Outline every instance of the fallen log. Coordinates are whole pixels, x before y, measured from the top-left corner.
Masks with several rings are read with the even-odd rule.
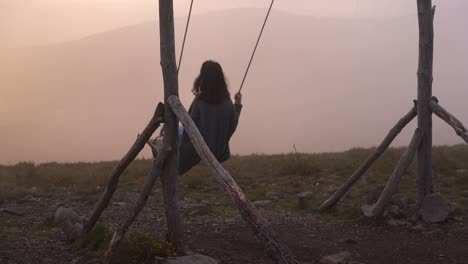
[[[400,119],[390,131],[382,142],[376,149],[365,161],[345,182],[333,195],[320,206],[320,210],[324,210],[329,209],[335,206],[338,202],[347,192],[362,176],[371,166],[385,151],[396,137],[408,123],[416,117],[417,113],[416,105],[404,116],[404,117]]]
[[[83,235],[91,231],[105,209],[108,205],[117,187],[120,175],[123,173],[128,166],[137,156],[143,148],[152,135],[163,121],[164,119],[164,105],[161,103],[159,103],[156,109],[152,118],[143,131],[138,137],[130,149],[113,170],[109,179],[107,186],[99,200],[96,205],[91,215],[85,222],[83,229]]]
[[[177,96],[170,96],[167,101],[175,114],[183,125],[185,131],[189,136],[200,158],[204,161],[215,178],[230,195],[235,202],[243,219],[252,229],[254,233],[264,245],[269,256],[277,263],[286,264],[299,262],[291,252],[288,247],[278,240],[277,236],[273,231],[269,223],[264,218],[260,216],[256,209],[250,202],[230,174],[225,170],[212,153],[204,140],[196,126]]]

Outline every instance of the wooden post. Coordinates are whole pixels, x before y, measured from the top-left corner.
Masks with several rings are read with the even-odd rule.
[[[433,46],[434,35],[433,24],[434,10],[432,7],[432,0],[417,0],[419,32],[419,52],[418,81],[418,102],[417,106],[418,118],[418,128],[423,132],[423,138],[418,150],[418,177],[417,181],[418,189],[418,199],[417,203],[419,207],[427,194],[432,193],[432,120],[431,111],[429,105],[432,95],[433,67]]]
[[[181,103],[177,96],[170,96],[167,101],[183,125],[185,131],[189,136],[196,150],[200,157],[206,164],[215,178],[230,195],[237,205],[241,215],[246,223],[251,227],[254,232],[264,245],[269,256],[277,263],[285,264],[296,263],[300,263],[292,254],[286,245],[280,242],[267,221],[259,215],[255,207],[250,202],[232,177],[222,166],[213,155],[200,133],[195,124]]]
[[[165,109],[164,144],[173,148],[165,164],[163,176],[161,178],[163,189],[164,201],[168,230],[168,239],[174,246],[178,254],[183,254],[183,233],[181,225],[181,217],[177,199],[178,154],[178,120],[167,103]],[[169,96],[173,95],[178,96],[178,80],[175,53],[174,23],[173,6],[173,0],[159,0],[159,15],[160,37],[160,62],[162,70],[164,83],[164,97],[166,102]]]
[[[164,163],[167,157],[170,152],[171,148],[167,146],[164,146],[155,159],[153,157],[153,165],[150,172],[148,177],[145,182],[142,190],[138,198],[135,202],[126,221],[122,223],[118,229],[114,233],[111,241],[109,244],[106,256],[111,256],[113,252],[123,238],[126,232],[141,211],[145,205],[148,198],[151,193],[153,187],[163,168]]]
[[[91,231],[105,209],[108,205],[111,198],[117,187],[120,175],[122,174],[131,162],[135,159],[146,143],[159,126],[163,121],[164,109],[164,105],[161,103],[159,103],[152,118],[142,133],[138,136],[136,140],[130,149],[113,170],[110,177],[106,188],[90,217],[85,222],[83,229],[83,233],[87,233]]]
[[[468,132],[464,125],[455,117],[446,110],[441,106],[438,103],[436,98],[435,97],[432,101],[431,99],[430,105],[432,112],[436,114],[439,117],[450,125],[455,130],[456,134],[460,136],[467,144],[468,142]]]
[[[385,187],[378,200],[374,205],[365,205],[361,207],[363,212],[366,217],[373,217],[381,215],[392,196],[396,190],[401,178],[411,163],[419,146],[421,142],[422,136],[422,132],[417,128],[408,147],[402,155],[398,163]]]
[[[402,118],[401,118],[389,132],[381,144],[377,148],[353,174],[346,181],[333,195],[320,206],[320,210],[325,210],[334,207],[337,203],[347,192],[360,178],[371,166],[384,152],[395,138],[401,131],[417,114],[416,105]]]

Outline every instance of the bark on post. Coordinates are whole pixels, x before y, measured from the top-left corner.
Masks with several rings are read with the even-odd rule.
[[[167,157],[170,152],[171,148],[165,145],[159,153],[157,157],[153,159],[153,164],[150,173],[143,186],[143,188],[138,198],[135,202],[126,221],[122,223],[120,227],[115,231],[111,241],[109,244],[106,256],[110,256],[123,238],[125,234],[128,229],[132,224],[145,205],[148,198],[157,179],[161,173],[163,168],[164,163]]]
[[[161,103],[159,103],[152,118],[142,133],[138,136],[136,140],[130,149],[127,153],[119,162],[112,172],[105,190],[97,204],[92,214],[87,220],[84,225],[83,229],[83,233],[87,233],[91,231],[105,209],[108,205],[111,198],[117,187],[120,175],[122,174],[131,162],[135,159],[146,143],[159,126],[164,120],[164,105]]]
[[[213,155],[200,133],[193,121],[181,103],[177,96],[170,96],[167,101],[173,111],[178,117],[183,125],[185,131],[189,136],[200,158],[204,161],[215,178],[230,195],[237,205],[241,215],[246,223],[250,226],[256,235],[264,245],[268,254],[276,263],[287,264],[299,262],[292,254],[286,245],[280,242],[267,221],[259,215],[255,207],[250,202],[232,177],[222,166]]]
[[[425,196],[432,192],[432,120],[431,111],[429,105],[432,95],[433,67],[433,47],[434,31],[433,27],[434,9],[432,7],[432,0],[417,0],[419,32],[419,51],[418,80],[418,128],[423,132],[423,138],[418,151],[418,177],[417,181],[418,189],[418,204],[420,206]]]
[[[363,212],[366,217],[373,217],[381,215],[384,211],[387,204],[396,190],[401,178],[411,163],[421,142],[422,136],[422,132],[417,128],[408,147],[403,154],[400,159],[397,165],[385,187],[378,200],[374,205],[365,205],[361,207]]]
[[[335,206],[338,202],[347,192],[362,176],[371,166],[384,152],[389,146],[395,138],[408,123],[416,117],[417,113],[415,105],[403,118],[401,118],[389,132],[383,141],[371,155],[365,161],[339,189],[327,200],[320,206],[320,210],[324,210],[329,209]]]
[[[432,99],[434,100],[431,100],[430,105],[432,112],[436,114],[439,117],[450,125],[455,130],[456,134],[460,136],[467,144],[468,142],[468,132],[464,125],[455,117],[452,115],[446,110],[441,106],[438,103],[436,99]]]
[[[176,249],[178,254],[183,254],[183,233],[181,225],[181,217],[177,199],[178,154],[178,120],[167,103],[165,109],[164,144],[170,146],[172,149],[165,164],[163,176],[161,178],[163,189],[164,201],[168,230],[168,239],[173,244]],[[178,96],[178,80],[175,53],[174,22],[173,5],[173,0],[159,0],[159,15],[160,37],[160,51],[161,65],[164,83],[164,97],[166,101],[169,96],[173,95]]]

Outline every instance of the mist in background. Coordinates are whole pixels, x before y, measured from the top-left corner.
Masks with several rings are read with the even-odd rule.
[[[157,103],[163,99],[162,77],[159,62],[159,27],[157,23],[157,1],[103,0],[92,1],[78,0],[63,1],[53,0],[16,1],[0,0],[0,165],[22,161],[93,161],[118,159],[125,153],[149,120]],[[244,106],[239,127],[231,142],[233,152],[241,154],[290,152],[294,143],[300,152],[340,151],[354,147],[367,147],[379,144],[393,124],[412,107],[412,100],[416,98],[418,43],[416,1],[398,0],[370,1],[309,0],[305,1],[276,1],[244,88]],[[187,109],[193,97],[189,91],[202,63],[206,59],[216,59],[223,66],[232,94],[237,91],[270,1],[196,1],[179,78],[180,96]],[[468,24],[465,15],[468,10],[468,2],[461,0],[436,1],[434,79],[433,93],[439,98],[441,104],[466,124],[468,120],[468,110],[466,106],[468,65]],[[449,127],[434,116],[434,144],[456,144],[462,142]],[[175,1],[177,53],[180,47],[190,1]],[[407,145],[415,127],[415,120],[395,141],[394,146]],[[150,151],[144,151],[140,156],[150,157]]]

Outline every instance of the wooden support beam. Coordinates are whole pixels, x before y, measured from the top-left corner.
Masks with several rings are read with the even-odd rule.
[[[123,238],[125,234],[128,229],[132,224],[145,205],[148,198],[157,179],[161,173],[163,168],[164,163],[167,157],[171,150],[170,146],[163,146],[162,150],[159,151],[157,157],[153,159],[153,164],[150,173],[143,186],[143,188],[138,198],[133,205],[129,215],[125,222],[124,221],[114,233],[111,241],[106,252],[106,256],[111,256],[116,248]]]
[[[254,232],[264,245],[269,256],[277,263],[285,264],[290,263],[299,263],[299,261],[293,256],[288,247],[279,241],[276,235],[273,231],[269,223],[264,218],[260,216],[256,209],[250,202],[230,174],[225,170],[212,153],[204,140],[196,126],[177,96],[170,96],[167,101],[183,125],[185,131],[189,136],[197,152],[202,160],[207,164],[210,171],[216,179],[230,195],[237,205],[241,215],[246,223],[251,227]]]
[[[396,137],[409,122],[415,118],[417,114],[416,105],[405,115],[401,118],[389,132],[385,138],[382,142],[376,149],[365,161],[346,181],[333,195],[320,206],[320,210],[324,210],[329,209],[335,206],[338,202],[347,192],[362,176],[371,166],[385,151]]]
[[[130,149],[113,170],[110,177],[106,188],[100,199],[97,203],[93,212],[89,218],[85,222],[83,229],[83,234],[87,233],[91,231],[105,209],[108,205],[111,198],[117,187],[120,175],[123,173],[128,166],[137,156],[143,148],[146,143],[159,126],[164,120],[164,105],[161,103],[159,103],[152,118],[143,131],[138,137]]]
[[[165,164],[163,176],[161,178],[163,189],[164,203],[168,229],[168,240],[175,246],[178,255],[184,254],[182,223],[177,197],[178,156],[178,122],[177,118],[171,110],[171,108],[166,103],[165,114],[164,137],[164,144],[170,146],[172,149]],[[175,52],[174,23],[173,0],[159,0],[159,16],[160,38],[160,54],[164,85],[164,97],[166,101],[169,96],[178,95],[178,79]]]
[[[430,106],[433,113],[434,113],[440,118],[450,125],[455,130],[456,134],[462,138],[467,144],[468,142],[468,131],[465,127],[460,121],[441,106],[438,103],[436,98],[435,97],[432,101],[431,99]]]
[[[418,199],[417,203],[419,207],[426,196],[432,192],[432,114],[429,105],[432,95],[433,69],[433,48],[434,32],[433,21],[435,9],[433,9],[432,0],[417,0],[418,19],[419,29],[419,46],[418,81],[418,127],[424,135],[418,151],[418,176],[417,180],[418,190]]]
[[[414,134],[408,147],[403,154],[400,159],[397,165],[385,187],[377,202],[373,205],[365,205],[361,207],[362,211],[366,217],[371,217],[380,216],[384,211],[393,194],[394,194],[403,175],[411,163],[421,142],[423,135],[421,131],[417,128]]]

